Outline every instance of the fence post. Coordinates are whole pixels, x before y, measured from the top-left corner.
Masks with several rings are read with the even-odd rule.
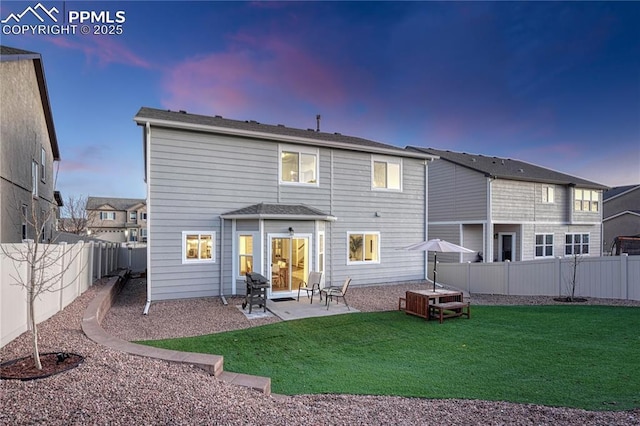
[[[470,283],[471,271],[471,262],[469,261],[467,262],[466,275],[466,282],[467,292],[470,293],[471,293]]]
[[[510,262],[511,261],[508,260],[504,261],[504,274],[503,278],[504,282],[503,281],[504,287],[504,291],[506,295],[510,295],[509,282],[509,274]]]
[[[67,242],[60,242],[55,249],[57,252],[56,256],[60,259],[60,265],[59,292],[59,301],[58,312],[64,308],[63,302],[64,303],[63,293],[64,281],[65,261],[65,257],[67,245]],[[58,265],[53,264],[52,267],[56,267]]]
[[[621,282],[620,284],[625,286],[625,299],[629,301],[629,288],[628,269],[628,253],[622,253],[620,256],[620,276]]]
[[[562,271],[561,258],[562,257],[558,256],[555,259],[555,263],[556,273],[554,274],[557,281],[558,295],[561,296],[562,294]]]

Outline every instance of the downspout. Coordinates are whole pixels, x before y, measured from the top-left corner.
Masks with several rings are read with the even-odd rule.
[[[151,223],[152,217],[151,213],[150,196],[150,123],[146,121],[145,126],[145,142],[144,140],[145,150],[146,173],[145,177],[146,185],[147,233],[147,250],[146,254],[147,260],[147,274],[146,278],[147,282],[147,300],[143,311],[143,315],[148,315],[151,302],[151,270],[150,266],[151,258],[150,251],[151,253]]]
[[[424,204],[424,241],[428,241],[429,234],[428,233],[428,172],[428,161],[425,160],[424,164],[425,168],[425,174],[424,178],[425,184],[424,195],[425,199]],[[425,251],[424,256],[424,279],[428,281],[428,251]]]
[[[229,305],[223,294],[223,282],[224,272],[223,268],[224,262],[224,219],[220,216],[220,235],[221,233],[220,240],[220,277],[219,282],[220,284],[219,289],[220,297],[224,306]]]

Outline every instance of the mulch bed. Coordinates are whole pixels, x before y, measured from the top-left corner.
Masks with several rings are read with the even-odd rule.
[[[78,354],[61,352],[54,352],[50,353],[43,353],[39,355],[43,369],[39,370],[35,367],[35,363],[33,356],[29,356],[13,360],[0,364],[0,379],[29,380],[44,378],[67,371],[78,366],[84,361],[84,357]]]

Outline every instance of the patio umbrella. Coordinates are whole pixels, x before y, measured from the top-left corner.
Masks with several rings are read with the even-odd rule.
[[[436,289],[437,267],[437,252],[444,252],[467,253],[473,253],[476,251],[439,239],[434,239],[410,245],[404,248],[405,250],[428,251],[434,251],[434,267],[433,274],[434,292]]]

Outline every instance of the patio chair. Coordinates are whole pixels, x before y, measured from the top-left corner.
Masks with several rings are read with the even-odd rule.
[[[320,293],[322,298],[322,293],[324,293],[326,297],[326,301],[327,309],[328,310],[330,302],[334,298],[342,298],[349,311],[350,310],[349,306],[346,300],[346,294],[351,280],[348,276],[342,286],[332,286],[327,288],[321,289]]]
[[[320,292],[320,285],[322,277],[322,272],[310,272],[309,276],[307,281],[301,281],[299,285],[298,292],[297,300],[299,301],[300,293],[303,290],[307,292],[307,297],[309,297],[309,292],[311,292],[311,299],[310,303],[312,303],[313,299],[314,292],[317,290],[320,295],[320,301],[322,301],[322,296]]]

